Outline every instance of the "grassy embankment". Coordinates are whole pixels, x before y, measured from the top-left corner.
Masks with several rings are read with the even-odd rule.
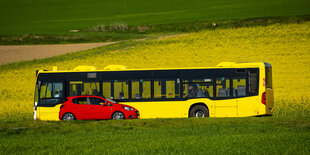
[[[47,154],[72,154],[91,153],[110,154],[210,154],[310,154],[310,122],[309,118],[301,118],[297,119],[293,118],[275,117],[253,117],[251,118],[213,118],[169,119],[134,120],[118,121],[86,121],[64,122],[52,122],[30,121],[11,123],[0,123],[0,154]]]
[[[9,44],[49,44],[53,43],[94,42],[123,40],[136,38],[153,37],[163,33],[195,32],[204,29],[213,29],[212,24],[213,22],[217,23],[217,27],[236,27],[252,25],[266,25],[277,22],[281,23],[296,19],[286,19],[290,16],[310,15],[310,11],[309,7],[310,3],[308,0],[290,1],[292,0],[255,0],[251,1],[245,0],[219,0],[215,1],[205,0],[196,0],[189,2],[185,0],[160,0],[152,1],[136,0],[132,1],[122,0],[104,1],[96,0],[84,1],[68,0],[64,1],[60,0],[35,0],[31,1],[17,0],[13,1],[9,0],[2,0],[0,3],[0,45]],[[244,21],[241,19],[254,18],[256,19]],[[78,32],[70,32],[70,30],[78,30]],[[233,20],[228,22],[226,20]]]
[[[51,69],[52,66],[58,66],[60,70],[65,70],[72,69],[79,65],[89,65],[101,68],[111,64],[121,64],[133,68],[181,67],[198,66],[214,66],[219,63],[225,61],[246,62],[244,61],[257,62],[268,62],[273,65],[274,77],[275,103],[275,109],[274,114],[277,116],[310,116],[310,96],[308,92],[310,85],[309,75],[310,71],[310,59],[309,55],[310,47],[310,22],[302,22],[304,23],[277,24],[266,26],[221,29],[211,30],[207,30],[195,33],[191,33],[169,38],[164,38],[159,40],[139,41],[126,42],[72,54],[39,60],[9,64],[0,66],[0,86],[1,97],[0,104],[0,111],[1,119],[6,121],[13,120],[17,120],[32,119],[32,114],[35,79],[35,70],[40,69]]]

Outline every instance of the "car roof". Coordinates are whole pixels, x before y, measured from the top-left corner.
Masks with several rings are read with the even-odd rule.
[[[70,96],[66,98],[71,99],[84,97],[91,97],[100,98],[104,98],[102,97],[91,95],[82,95],[80,96]]]

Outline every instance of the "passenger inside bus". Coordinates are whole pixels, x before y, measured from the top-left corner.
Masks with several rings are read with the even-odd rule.
[[[227,97],[228,96],[227,93],[226,88],[219,88],[218,96],[221,97]]]
[[[188,88],[189,93],[188,94],[188,98],[195,98],[197,95],[198,91],[197,87],[193,85],[189,85]]]
[[[60,97],[59,93],[60,92],[56,91],[54,97],[58,98],[59,97]]]
[[[189,85],[188,89],[189,91],[188,99],[189,98],[193,98],[202,97],[206,97],[206,96],[203,91],[199,88],[199,89],[195,86],[197,85]]]
[[[124,93],[122,92],[120,92],[118,98],[119,99],[124,99]]]
[[[142,99],[140,98],[138,93],[137,92],[134,96],[135,99]]]
[[[206,88],[204,92],[205,97],[210,98],[210,95],[208,90]]]
[[[97,96],[99,96],[99,93],[97,89],[93,89],[92,91],[92,95]]]

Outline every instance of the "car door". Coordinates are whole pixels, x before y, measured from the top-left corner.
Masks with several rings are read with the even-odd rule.
[[[111,112],[109,112],[111,108],[111,106],[103,104],[106,102],[106,101],[99,98],[93,97],[89,97],[90,103],[91,108],[93,116],[94,116],[94,119],[108,119],[110,118],[109,113]]]
[[[77,119],[83,119],[83,120],[87,119],[91,119],[90,115],[89,104],[87,104],[87,97],[78,97],[80,98],[76,98],[71,101],[74,103],[74,104],[72,108],[74,115],[76,115]]]

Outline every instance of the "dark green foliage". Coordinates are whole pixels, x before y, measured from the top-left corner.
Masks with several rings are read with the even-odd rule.
[[[290,20],[296,20],[295,16],[309,15],[310,13],[310,0],[304,0],[293,1],[289,0],[230,0],[153,0],[149,1],[139,0],[62,0],[13,0],[0,0],[0,45],[9,44],[39,44],[62,43],[91,42],[96,42],[122,40],[145,37],[144,34],[157,33],[173,33],[199,31],[203,29],[249,26],[262,25],[266,25],[279,22],[284,23]],[[308,16],[300,20],[309,20]],[[296,17],[298,21],[304,17]],[[69,30],[78,30],[78,32],[73,32]],[[216,26],[211,25],[216,22]]]

